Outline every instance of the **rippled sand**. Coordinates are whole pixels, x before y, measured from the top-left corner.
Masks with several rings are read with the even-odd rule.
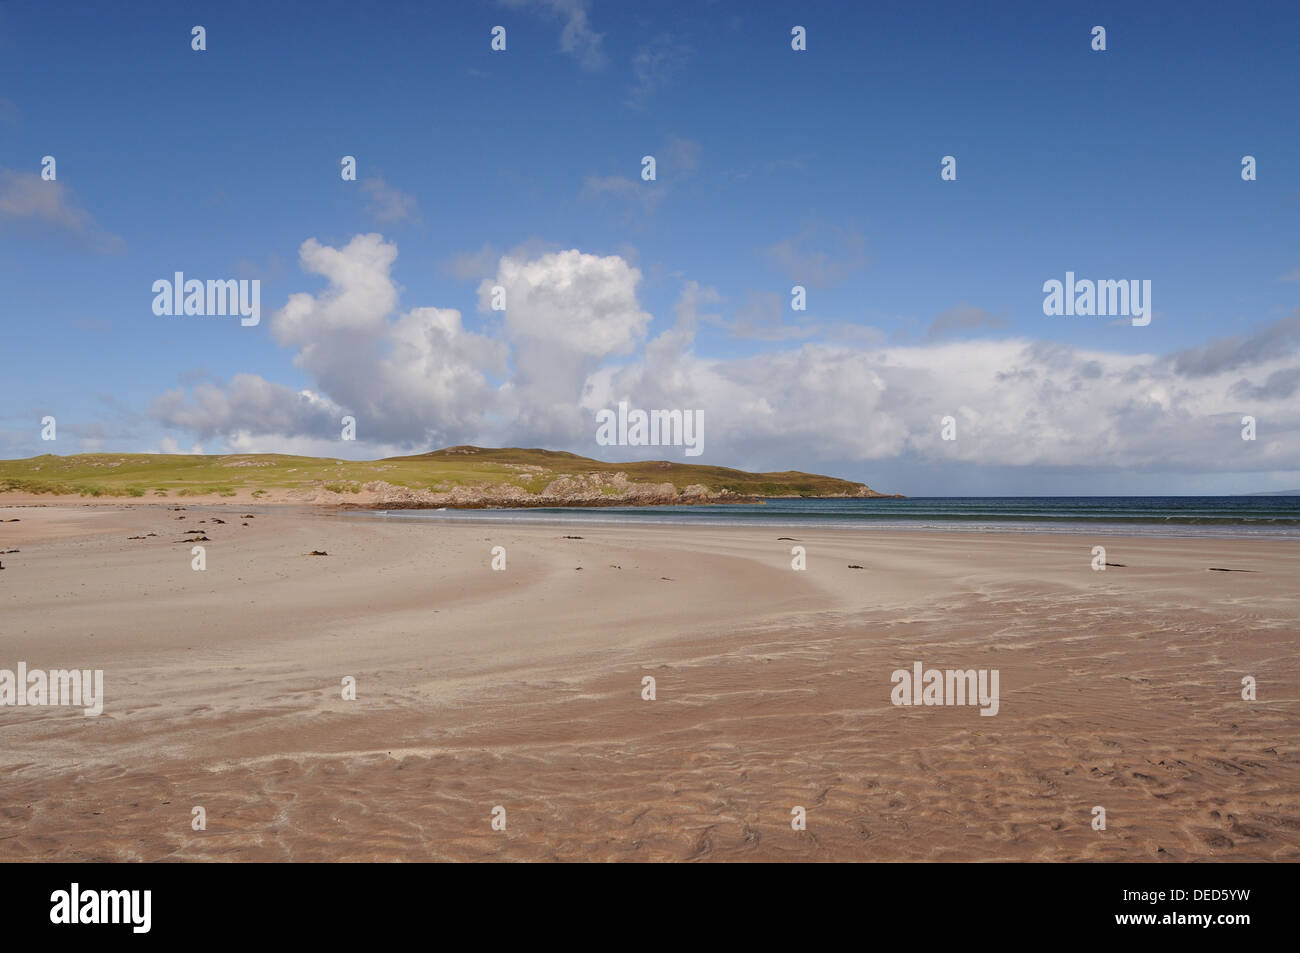
[[[420,525],[341,518],[308,508],[118,506],[1,508],[0,555],[0,667],[104,668],[106,700],[99,719],[65,708],[0,708],[0,860],[1300,860],[1300,659],[1294,645],[1300,613],[1300,553],[1294,543],[686,527]],[[1000,670],[1000,713],[982,718],[975,707],[893,707],[890,673],[917,660],[927,667]],[[193,572],[185,528],[207,533],[207,570]],[[1121,567],[1092,572],[1090,548],[1098,542]],[[792,545],[807,547],[808,571],[790,569]],[[1258,679],[1258,700],[1241,700],[1244,675]],[[494,545],[506,547],[507,570],[490,570]],[[357,678],[356,701],[341,698],[341,678]],[[791,830],[793,807],[806,808],[807,831]],[[205,807],[207,830],[191,830],[193,806]],[[1107,830],[1092,830],[1093,806],[1106,808]],[[505,807],[506,830],[493,830],[491,810]],[[655,677],[656,700],[642,700],[645,675]]]

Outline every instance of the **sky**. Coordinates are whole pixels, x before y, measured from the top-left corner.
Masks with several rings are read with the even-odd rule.
[[[832,474],[908,495],[1236,494],[1300,487],[1300,12],[1296,3],[1028,3],[618,2],[611,0],[272,4],[0,2],[0,458],[87,452],[290,452],[360,460],[458,445],[547,447],[610,460],[653,459]],[[603,446],[596,441],[599,410],[627,406],[702,412],[703,453],[687,458],[680,446]],[[260,281],[260,322],[246,327],[237,316],[155,314],[153,285],[179,271],[188,279]],[[1045,315],[1044,284],[1075,279],[1150,281],[1150,324],[1122,315]],[[356,180],[342,177],[343,156],[356,158]],[[355,440],[343,440],[342,417],[355,418]],[[655,157],[655,180],[642,179],[644,156]],[[55,440],[42,439],[44,417],[56,418]]]

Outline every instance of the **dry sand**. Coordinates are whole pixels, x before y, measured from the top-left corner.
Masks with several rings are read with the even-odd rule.
[[[1289,542],[746,528],[441,524],[353,519],[316,507],[170,504],[0,507],[0,578],[0,667],[104,669],[106,703],[100,718],[70,707],[0,707],[0,860],[1193,860],[1300,860],[1300,662],[1296,648],[1300,548]],[[976,707],[894,707],[890,674],[913,665],[1000,671],[1000,713],[983,718]],[[207,570],[194,572],[184,529],[205,531]],[[1121,567],[1091,571],[1095,542]],[[792,572],[790,546],[807,547],[808,571]],[[490,570],[494,545],[507,548],[507,571]],[[1258,679],[1258,701],[1241,699],[1244,675]],[[791,830],[792,807],[807,808],[807,831]],[[506,807],[506,831],[491,829],[493,806]],[[207,830],[191,830],[193,806],[206,809]],[[340,681],[355,676],[357,700],[343,701]],[[1093,806],[1106,807],[1107,830],[1092,829]],[[656,678],[656,701],[641,699],[644,675]]]

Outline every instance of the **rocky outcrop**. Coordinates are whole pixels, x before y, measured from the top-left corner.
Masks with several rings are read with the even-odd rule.
[[[594,506],[635,506],[759,502],[760,498],[738,494],[728,490],[712,491],[700,484],[692,484],[680,490],[671,482],[653,483],[633,483],[625,473],[593,473],[558,476],[537,493],[509,484],[487,484],[476,486],[459,486],[444,490],[410,488],[381,481],[372,481],[361,485],[356,493],[339,493],[321,486],[287,492],[292,501],[333,504],[355,508],[493,508],[559,506],[581,507]]]

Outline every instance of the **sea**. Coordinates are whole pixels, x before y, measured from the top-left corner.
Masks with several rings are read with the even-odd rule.
[[[1300,540],[1300,496],[1114,496],[1110,497],[949,497],[893,499],[771,499],[755,504],[607,507],[552,507],[496,509],[419,509],[366,511],[367,516],[397,520],[620,525],[629,523],[674,525],[755,526],[790,529],[822,527],[835,528],[969,532],[1073,533],[1191,537],[1266,537]]]

